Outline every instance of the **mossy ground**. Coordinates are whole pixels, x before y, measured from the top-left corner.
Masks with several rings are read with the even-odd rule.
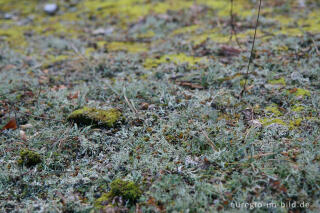
[[[116,203],[101,207],[110,210],[153,212],[200,212],[239,211],[232,205],[238,203],[273,203],[277,205],[273,210],[265,206],[254,209],[263,212],[283,212],[298,211],[319,212],[320,108],[320,56],[320,5],[315,1],[263,1],[254,57],[248,81],[248,90],[243,97],[239,96],[244,80],[257,12],[257,1],[243,0],[234,0],[235,26],[241,47],[237,45],[234,35],[230,40],[230,1],[146,0],[86,0],[55,1],[59,6],[59,11],[53,16],[46,15],[42,9],[45,1],[27,0],[0,0],[0,127],[4,126],[10,119],[15,118],[18,125],[17,130],[3,130],[0,134],[0,212],[90,212],[99,198],[109,197],[113,181],[118,179],[132,181],[140,187],[141,195],[126,203],[117,198],[112,200]],[[118,108],[127,122],[109,128],[102,128],[76,125],[66,121],[69,114],[85,106],[100,109]],[[41,157],[41,163],[24,166],[19,165],[21,150],[31,150]],[[281,208],[281,203],[307,203],[308,207],[296,209]]]
[[[83,108],[76,110],[69,114],[67,119],[72,122],[74,122],[82,126],[87,125],[99,126],[106,127],[110,127],[108,128],[114,127],[117,123],[118,122],[122,120],[122,116],[120,111],[117,109],[112,108],[112,109],[105,110],[87,107],[83,107]]]

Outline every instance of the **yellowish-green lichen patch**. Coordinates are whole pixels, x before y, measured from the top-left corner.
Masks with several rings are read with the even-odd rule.
[[[43,68],[46,68],[56,63],[58,63],[68,59],[69,58],[71,57],[67,55],[60,55],[56,56],[52,55],[49,55],[47,61],[46,59],[42,65]]]
[[[20,152],[20,159],[18,160],[18,164],[22,166],[23,165],[27,166],[28,167],[34,166],[39,163],[41,163],[41,156],[37,153],[31,150],[25,149]]]
[[[76,110],[69,115],[68,118],[69,121],[72,121],[80,125],[90,125],[108,127],[110,128],[116,125],[117,122],[122,119],[122,113],[117,109],[113,108],[106,110],[99,109],[87,107],[83,107],[83,108]]]
[[[154,32],[150,30],[149,30],[144,33],[140,33],[138,36],[138,38],[145,39],[143,38],[147,39],[145,38],[151,38],[155,36],[156,35],[155,32]]]
[[[193,42],[194,45],[198,45],[202,43],[208,39],[212,40],[213,42],[220,43],[225,43],[229,42],[229,35],[225,34],[225,35],[221,33],[221,29],[216,28],[216,29],[211,30],[198,35],[193,35],[189,40],[189,42]]]
[[[261,122],[263,126],[268,126],[272,124],[279,124],[284,126],[288,125],[281,119],[277,118],[272,119],[268,118],[263,118],[265,119],[260,119],[260,123]]]
[[[150,58],[146,59],[144,66],[145,68],[150,69],[159,65],[163,63],[170,62],[174,62],[175,64],[179,64],[188,63],[188,65],[192,67],[193,66],[198,63],[203,62],[207,60],[205,57],[196,57],[188,56],[182,53],[178,54],[165,55],[158,59],[154,59]]]
[[[284,78],[282,76],[282,78],[270,80],[271,81],[267,82],[273,85],[281,85],[285,86],[286,84],[286,82]]]
[[[173,36],[180,34],[184,34],[193,33],[199,29],[200,27],[200,25],[190,25],[192,26],[188,26],[180,28],[179,28],[173,31],[171,34]]]
[[[291,120],[289,124],[290,129],[293,129],[301,125],[301,122],[304,120],[301,118],[297,118],[292,120]]]
[[[299,88],[294,88],[294,89],[287,91],[292,94],[293,94],[298,97],[300,96],[304,97],[305,96],[309,96],[311,95],[310,91],[305,89]]]
[[[283,114],[281,113],[276,105],[269,105],[271,106],[267,106],[265,109],[265,111],[269,114],[274,115],[272,116],[278,117]]]
[[[107,193],[103,193],[102,196],[95,201],[94,206],[97,208],[102,208],[108,204],[115,197],[121,197],[123,200],[128,201],[131,203],[135,203],[140,197],[142,194],[142,192],[138,185],[131,181],[127,181],[119,179],[117,179],[112,182],[110,186],[111,190]]]
[[[161,14],[165,13],[169,10],[175,10],[177,11],[186,8],[190,7],[193,3],[191,1],[187,2],[183,0],[168,1],[154,2],[150,2],[146,4],[145,0],[134,0],[136,1],[128,0],[112,0],[108,1],[98,0],[93,0],[91,1],[84,1],[83,7],[90,15],[94,15],[100,17],[106,16],[106,14],[118,17],[118,22],[124,25],[130,22],[136,21],[140,18],[145,16],[152,12],[156,14]]]
[[[136,53],[147,52],[148,50],[147,45],[143,43],[124,42],[111,42],[109,43],[104,43],[104,45],[106,45],[108,51],[122,51],[130,53]]]
[[[204,0],[199,0],[196,2],[201,3],[202,3],[213,9],[218,11],[218,16],[221,17],[228,17],[230,14],[230,3],[229,1],[221,0],[210,1]],[[248,0],[240,0],[234,2],[233,9],[234,13],[241,17],[246,17],[254,14],[252,10],[246,8],[245,6],[249,4]]]
[[[304,110],[306,108],[300,105],[293,105],[295,106],[291,107],[291,110],[294,112],[300,112]]]

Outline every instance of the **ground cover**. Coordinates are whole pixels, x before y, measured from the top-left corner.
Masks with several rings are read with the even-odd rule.
[[[0,0],[0,210],[5,212],[184,212],[247,211],[250,206],[241,208],[237,205],[249,203],[256,212],[319,212],[320,110],[320,4],[315,1],[263,1],[253,60],[245,93],[241,96],[256,21],[258,1],[234,0],[233,17],[238,41],[231,35],[230,12],[230,1],[148,0],[86,0],[52,1],[60,8],[50,15],[42,9],[47,2],[32,0]]]

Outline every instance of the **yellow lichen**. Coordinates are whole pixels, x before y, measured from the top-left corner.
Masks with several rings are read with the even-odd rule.
[[[272,115],[277,117],[281,115],[283,113],[281,113],[276,105],[271,105],[267,107],[266,106],[265,111],[274,114]]]
[[[286,126],[286,123],[282,120],[278,118],[271,119],[269,118],[263,118],[265,119],[260,119],[260,123],[261,122],[263,126],[268,126],[272,124],[279,124],[285,126]]]
[[[304,120],[301,118],[296,118],[298,119],[291,120],[289,124],[290,129],[292,129],[301,125],[301,122]]]
[[[309,96],[311,95],[310,91],[305,89],[300,88],[296,88],[294,89],[288,91],[288,92],[293,94],[298,97],[300,96],[304,97],[305,96]]]
[[[155,59],[149,58],[145,61],[144,66],[146,68],[150,69],[154,67],[156,67],[162,63],[171,62],[175,63],[176,64],[188,63],[188,65],[192,67],[193,66],[198,63],[208,60],[204,57],[197,58],[197,57],[188,56],[182,53],[179,54],[177,54],[165,55],[158,59]]]
[[[284,78],[282,76],[282,78],[271,80],[267,82],[273,85],[281,85],[285,86],[286,84],[286,82]]]
[[[295,112],[300,112],[305,109],[303,106],[297,105],[295,105],[290,109]]]
[[[171,34],[173,36],[180,34],[183,34],[192,33],[199,29],[201,27],[198,25],[192,25],[190,26],[179,28],[173,31]]]
[[[124,42],[109,42],[111,43],[106,43],[107,49],[109,51],[123,51],[131,53],[135,53],[146,52],[148,51],[146,44],[142,43]]]

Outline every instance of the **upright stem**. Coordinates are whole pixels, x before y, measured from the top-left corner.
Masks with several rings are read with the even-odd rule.
[[[249,69],[253,59],[253,54],[254,48],[256,37],[257,30],[259,22],[260,12],[261,8],[261,4],[262,0],[260,0],[259,3],[258,15],[257,18],[255,28],[254,36],[251,50],[250,55],[249,61],[248,62],[247,69],[245,77],[245,82],[243,88],[243,89],[240,94],[240,97],[242,97],[242,96],[246,90],[247,82],[249,73]]]

